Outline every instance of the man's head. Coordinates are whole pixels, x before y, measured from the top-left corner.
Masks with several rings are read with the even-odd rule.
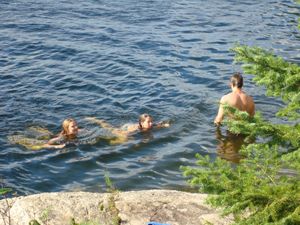
[[[236,73],[231,77],[230,82],[232,86],[233,87],[242,88],[243,84],[243,78],[241,74],[242,73]]]

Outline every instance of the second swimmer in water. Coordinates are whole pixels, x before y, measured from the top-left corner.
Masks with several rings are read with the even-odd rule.
[[[128,136],[138,131],[148,131],[154,128],[165,128],[170,126],[169,122],[165,122],[153,123],[153,117],[148,114],[141,114],[139,118],[139,122],[135,124],[125,124],[122,126],[118,128],[114,127],[105,121],[92,117],[87,117],[86,119],[97,124],[110,131],[117,138],[110,140],[111,145],[112,144],[118,144],[126,142],[128,140]]]

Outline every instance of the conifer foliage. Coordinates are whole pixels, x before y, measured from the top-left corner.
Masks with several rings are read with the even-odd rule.
[[[223,106],[226,114],[231,114],[230,118],[234,119],[224,121],[230,132],[237,134],[245,134],[249,140],[255,138],[256,142],[243,147],[240,152],[243,156],[241,162],[234,166],[225,160],[218,158],[214,161],[207,156],[197,155],[197,167],[182,167],[185,176],[189,177],[190,184],[199,188],[199,191],[212,194],[208,201],[215,206],[223,207],[225,214],[234,213],[236,224],[300,224],[300,127],[299,123],[300,97],[300,66],[287,62],[281,58],[258,47],[236,46],[233,50],[236,62],[242,62],[245,74],[253,74],[256,84],[265,86],[268,95],[281,98],[286,103],[286,107],[278,111],[277,116],[283,116],[289,119],[290,123],[280,124],[273,124],[266,120],[258,113],[251,119],[246,112],[241,112],[227,105]]]
[[[281,57],[277,57],[273,54],[266,51],[258,47],[236,46],[233,50],[236,54],[235,62],[244,62],[243,69],[246,74],[254,74],[255,76],[253,80],[255,81],[257,85],[264,85],[267,89],[267,95],[272,96],[279,97],[288,104],[287,106],[279,111],[277,115],[280,116],[285,116],[291,119],[299,119],[300,117],[299,111],[300,99],[300,68],[298,65],[284,61]]]

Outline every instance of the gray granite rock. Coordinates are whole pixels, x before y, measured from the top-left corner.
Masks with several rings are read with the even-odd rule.
[[[224,218],[220,216],[219,212],[204,203],[207,195],[203,194],[191,193],[169,190],[147,190],[145,191],[117,192],[113,193],[64,192],[58,193],[45,193],[3,200],[0,201],[1,218],[0,225],[29,225],[30,221],[35,220],[42,225],[70,225],[74,222],[79,223],[90,221],[98,225],[109,225],[113,224],[132,225],[147,225],[148,222],[153,221],[173,225],[190,225],[213,224],[224,225],[232,223],[232,218],[228,217]]]

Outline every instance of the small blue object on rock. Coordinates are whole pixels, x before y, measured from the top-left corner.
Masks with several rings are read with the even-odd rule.
[[[156,222],[150,222],[146,225],[171,225],[169,224],[164,224]]]

